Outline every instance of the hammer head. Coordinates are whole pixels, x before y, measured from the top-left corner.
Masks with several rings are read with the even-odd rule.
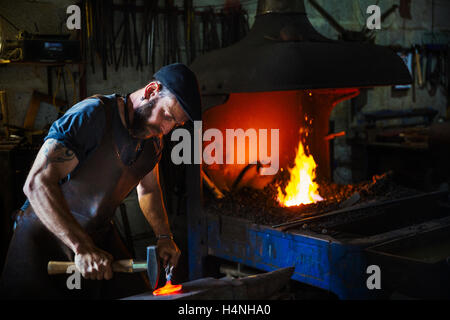
[[[160,262],[158,253],[157,246],[148,246],[147,249],[147,270],[150,283],[152,290],[154,290],[157,288],[160,275]]]

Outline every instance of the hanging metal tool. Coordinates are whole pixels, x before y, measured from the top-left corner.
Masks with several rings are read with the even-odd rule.
[[[249,29],[248,20],[248,16],[247,12],[243,8],[239,3],[234,6],[228,6],[221,10],[220,18],[221,24],[221,28],[222,32],[221,35],[222,42],[221,47],[226,47],[239,41],[248,33]]]
[[[192,57],[191,38],[191,30],[193,26],[193,0],[184,0],[184,5],[183,3],[184,11],[183,17],[184,21],[184,40],[186,59],[189,63],[193,61]]]
[[[9,114],[8,110],[7,103],[6,91],[0,91],[0,101],[1,111],[1,115],[0,119],[5,131],[6,137],[8,140],[9,136],[9,128],[5,125],[9,123]]]
[[[92,1],[90,0],[86,0],[85,4],[86,24],[86,30],[88,49],[90,54],[91,66],[93,73],[95,73],[95,68],[94,51],[93,47],[94,47],[93,36],[93,32],[92,11]]]
[[[421,57],[419,52],[419,48],[417,45],[414,49],[415,60],[416,68],[416,73],[418,77],[418,83],[420,89],[423,85],[422,67],[421,64]]]
[[[203,53],[216,49],[220,48],[220,44],[219,37],[217,31],[217,21],[218,17],[214,11],[214,10],[211,6],[202,13],[203,35],[203,44],[202,49]]]
[[[157,10],[157,1],[155,4],[154,10],[155,8],[154,13],[152,21],[152,31],[151,50],[152,68],[152,72],[156,72],[156,43],[160,43],[160,39],[159,24],[160,24],[159,20],[159,16]]]

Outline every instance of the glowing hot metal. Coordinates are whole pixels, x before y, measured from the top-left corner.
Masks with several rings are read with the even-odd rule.
[[[166,285],[152,292],[154,296],[163,295],[169,295],[177,293],[182,290],[182,285],[172,285],[171,282],[173,267],[173,266],[168,265],[165,267],[166,279]]]
[[[182,287],[182,285],[172,285],[170,280],[166,282],[165,286],[162,287],[153,291],[153,295],[155,296],[164,295],[169,295],[177,293],[181,291]]]

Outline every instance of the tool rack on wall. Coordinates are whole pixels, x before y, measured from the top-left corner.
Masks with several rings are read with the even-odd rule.
[[[113,1],[83,0],[82,5],[82,41],[86,44],[83,48],[82,56],[84,61],[89,61],[92,72],[96,72],[96,61],[100,62],[103,79],[107,79],[108,67],[113,67],[116,72],[122,67],[135,67],[136,71],[144,71],[147,67],[154,73],[159,66],[177,62],[189,64],[194,60],[196,56],[205,52],[228,46],[238,41],[246,35],[249,29],[247,11],[238,3],[234,5],[194,7],[192,0],[185,0],[182,7],[175,6],[173,1],[165,1],[163,6],[158,5],[158,1],[146,1],[139,5],[134,1],[123,1],[119,3]]]

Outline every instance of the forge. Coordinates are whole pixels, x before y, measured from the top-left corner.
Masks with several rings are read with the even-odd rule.
[[[270,176],[261,175],[260,171],[266,159],[251,157],[256,151],[245,145],[246,162],[238,164],[204,164],[202,168],[206,183],[201,204],[203,214],[193,213],[195,223],[190,226],[191,261],[196,261],[197,275],[206,273],[205,262],[211,256],[267,271],[294,266],[293,279],[328,291],[343,299],[363,299],[381,297],[409,285],[407,279],[417,279],[420,271],[427,270],[428,280],[417,282],[415,291],[424,296],[440,295],[449,296],[450,291],[437,289],[449,278],[443,274],[447,257],[437,253],[432,263],[420,254],[416,255],[415,268],[402,270],[406,275],[384,290],[369,290],[366,284],[368,267],[373,264],[382,266],[383,274],[391,279],[397,279],[400,266],[408,266],[409,256],[388,254],[387,244],[420,233],[424,238],[436,239],[442,232],[438,229],[450,223],[450,212],[443,202],[448,196],[447,190],[423,193],[396,185],[389,172],[358,184],[342,186],[331,183],[329,138],[339,134],[330,131],[329,122],[331,111],[342,101],[356,97],[361,88],[411,83],[411,76],[403,63],[393,50],[366,42],[352,42],[327,39],[315,31],[307,17],[303,1],[284,1],[260,0],[254,25],[247,36],[235,45],[206,54],[193,62],[192,67],[199,79],[203,102],[203,130],[216,128],[225,135],[226,129],[279,129],[279,174]]]

